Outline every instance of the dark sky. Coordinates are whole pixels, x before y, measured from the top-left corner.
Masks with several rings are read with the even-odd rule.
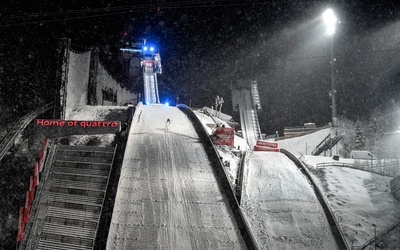
[[[331,100],[328,95],[331,87],[330,54],[330,39],[324,35],[320,17],[324,9],[329,6],[336,10],[340,23],[334,36],[335,72],[339,116],[358,117],[367,116],[375,108],[385,103],[400,103],[399,67],[400,61],[399,45],[400,37],[399,8],[391,1],[358,1],[237,1],[107,1],[64,1],[58,4],[47,1],[35,1],[30,5],[13,1],[4,4],[0,13],[0,86],[2,102],[22,108],[31,108],[26,99],[50,100],[54,96],[57,47],[61,37],[71,38],[74,48],[100,47],[107,67],[120,79],[124,77],[118,57],[118,49],[124,32],[128,31],[133,39],[145,38],[159,44],[163,65],[163,75],[159,78],[161,98],[179,96],[184,103],[199,107],[212,105],[216,94],[225,98],[223,111],[232,115],[230,88],[236,86],[238,82],[254,80],[258,82],[263,109],[259,116],[262,131],[269,134],[288,126],[299,126],[306,122],[316,122],[318,126],[327,124],[331,118]],[[12,98],[10,92],[18,97]]]

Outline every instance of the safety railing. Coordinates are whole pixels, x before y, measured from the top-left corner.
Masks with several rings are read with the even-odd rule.
[[[376,242],[378,240],[382,238],[392,231],[395,228],[400,226],[400,221],[398,221],[387,228],[366,242],[361,246],[357,249],[361,250],[365,249],[369,246]]]
[[[349,168],[366,171],[369,172],[376,174],[383,175],[381,176],[395,177],[395,174],[390,173],[384,170],[386,168],[383,166],[381,166],[377,164],[371,167],[372,166],[366,165],[357,165],[348,163],[332,162],[327,162],[325,163],[320,163],[316,164],[317,169],[318,168],[329,167],[344,167]]]

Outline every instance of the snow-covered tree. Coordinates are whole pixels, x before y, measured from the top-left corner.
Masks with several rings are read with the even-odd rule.
[[[361,126],[360,122],[356,122],[355,127],[355,139],[354,150],[365,150],[366,144],[366,140],[363,128]]]

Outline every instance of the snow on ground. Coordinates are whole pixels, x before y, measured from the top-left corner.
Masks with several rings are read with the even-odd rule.
[[[359,246],[363,244],[374,236],[374,229],[373,224],[377,225],[377,233],[378,233],[400,220],[400,204],[390,193],[389,183],[392,178],[360,170],[340,167],[327,167],[312,171],[329,202],[332,209],[347,240],[351,246]],[[307,164],[307,155],[304,161]]]
[[[334,161],[331,157],[304,155],[300,158],[309,168],[317,180],[323,192],[326,196],[344,234],[350,246],[360,246],[373,237],[374,237],[374,229],[373,224],[377,225],[376,229],[378,233],[400,220],[400,202],[396,200],[390,192],[389,183],[392,178],[360,170],[342,167],[328,167],[316,169],[317,163],[329,163],[333,162],[337,163],[354,164],[354,159],[339,158],[339,161]],[[316,136],[314,140],[320,140],[324,139]],[[295,139],[300,142],[301,137]],[[287,144],[292,140],[288,139]]]
[[[267,152],[252,152],[247,157],[248,161],[244,170],[244,189],[242,192],[242,207],[250,224],[257,241],[261,249],[337,249],[336,243],[323,210],[311,186],[304,175],[295,165],[291,160],[281,153]]]

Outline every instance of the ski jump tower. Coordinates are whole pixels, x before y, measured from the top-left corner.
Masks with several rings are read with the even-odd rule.
[[[146,39],[142,42],[136,43],[130,43],[129,46],[120,49],[124,54],[129,55],[134,55],[140,59],[140,65],[143,71],[143,82],[144,86],[142,102],[146,104],[156,103],[160,103],[158,88],[157,75],[162,73],[161,58],[157,48],[152,45],[146,44]]]
[[[257,112],[261,110],[261,106],[257,82],[248,80],[243,80],[238,83],[236,88],[232,89],[232,97],[233,107],[234,111],[239,111],[240,115],[240,120],[243,136],[243,137],[247,142],[251,149],[255,145],[257,140],[264,139],[260,129]]]

